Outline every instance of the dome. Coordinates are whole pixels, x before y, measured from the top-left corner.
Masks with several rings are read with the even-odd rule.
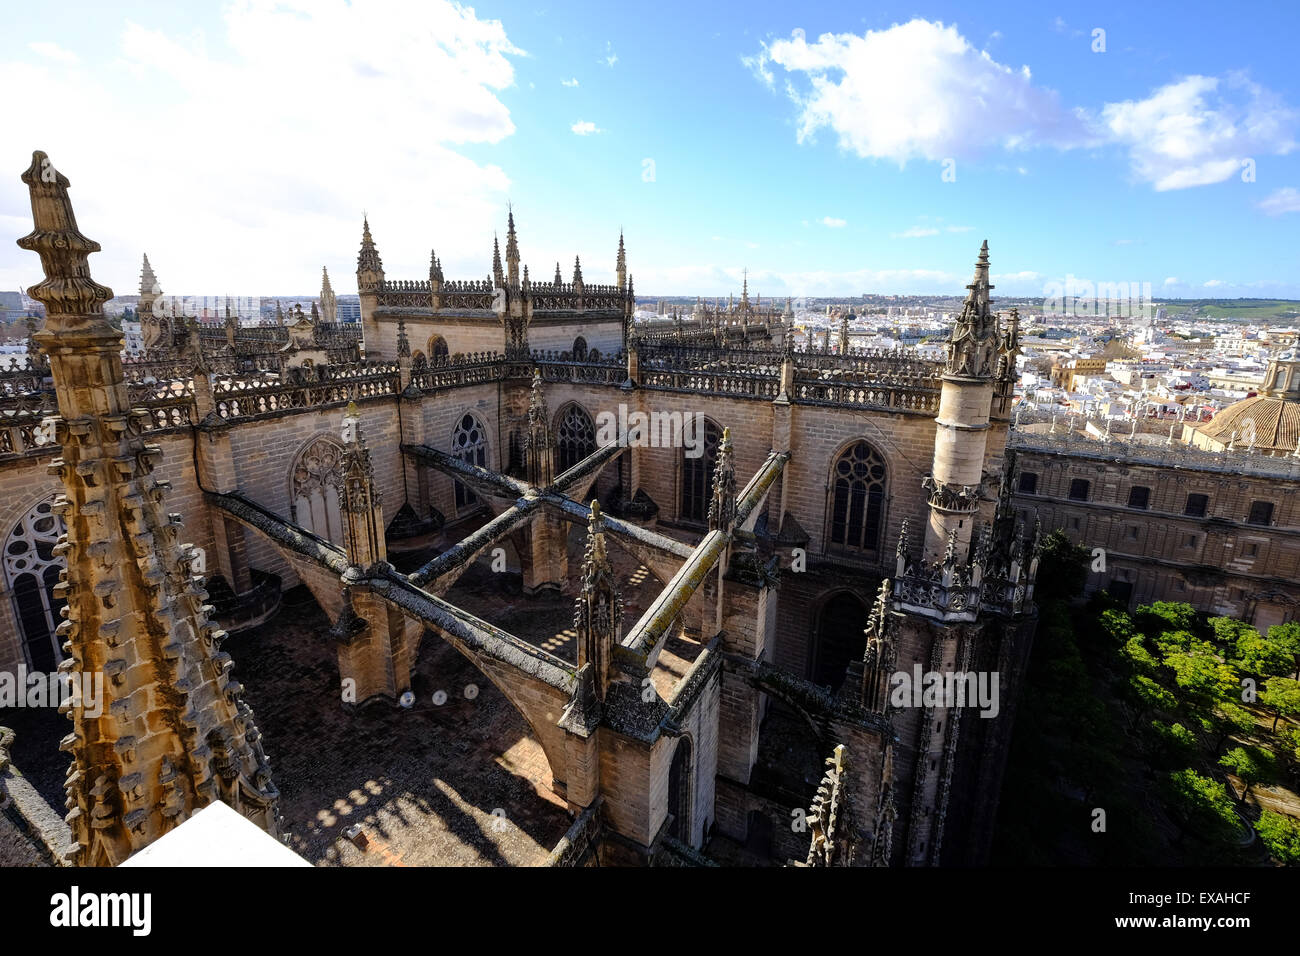
[[[1244,447],[1250,443],[1250,432],[1254,431],[1254,448],[1263,451],[1273,449],[1288,452],[1294,452],[1300,439],[1300,403],[1259,395],[1235,402],[1218,413],[1211,421],[1198,429],[1199,434],[1224,446],[1231,442],[1235,432],[1238,446]]]

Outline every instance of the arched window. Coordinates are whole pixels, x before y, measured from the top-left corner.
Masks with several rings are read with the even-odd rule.
[[[19,521],[6,540],[3,559],[5,579],[13,599],[15,612],[21,632],[25,661],[33,671],[53,672],[64,657],[55,629],[61,621],[59,612],[66,602],[56,597],[54,591],[61,571],[66,568],[66,560],[52,551],[66,528],[62,517],[52,512],[52,496],[38,504]]]
[[[584,337],[578,336],[574,341],[572,349],[572,353],[574,361],[586,361],[588,354],[588,347]]]
[[[428,360],[424,352],[417,350],[412,357],[412,369],[422,369],[428,366]]]
[[[846,676],[848,666],[851,661],[862,658],[865,652],[866,638],[864,631],[868,618],[868,610],[864,603],[851,592],[843,591],[832,596],[822,607],[817,619],[810,674],[813,683],[838,691]]]
[[[339,490],[342,483],[341,463],[343,452],[341,444],[329,436],[321,435],[315,439],[299,454],[292,473],[292,511],[295,522],[307,530],[336,544],[341,544],[344,539],[339,497]]]
[[[687,449],[683,449],[682,458],[681,504],[680,513],[681,519],[688,522],[701,523],[707,521],[709,507],[712,495],[712,485],[718,447],[721,439],[721,430],[712,420],[704,419],[704,453],[696,457],[687,457]]]
[[[683,736],[679,740],[670,765],[669,779],[668,810],[671,820],[669,829],[670,835],[682,842],[690,844],[692,836],[691,830],[692,748],[690,738]]]
[[[449,357],[449,352],[447,344],[441,336],[435,335],[430,338],[427,351],[429,357],[430,363],[434,365],[443,364],[447,362]]]
[[[560,410],[556,432],[557,455],[556,472],[563,473],[593,453],[596,449],[594,421],[583,407],[575,403],[571,403]]]
[[[832,474],[829,540],[832,546],[846,550],[875,552],[879,550],[883,523],[886,469],[883,457],[865,441],[859,441],[845,450],[833,465]]]
[[[451,454],[469,464],[486,467],[486,433],[480,422],[471,414],[466,413],[458,423],[453,433]],[[455,503],[458,510],[478,503],[478,497],[466,486],[459,481],[455,481]]]

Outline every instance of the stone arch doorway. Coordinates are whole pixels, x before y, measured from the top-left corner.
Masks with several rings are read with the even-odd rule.
[[[67,561],[52,551],[66,527],[62,517],[54,513],[52,508],[55,496],[51,495],[35,504],[11,530],[5,541],[3,564],[6,588],[10,593],[19,630],[25,663],[34,671],[53,672],[64,658],[60,639],[54,632],[61,620],[60,611],[67,602],[55,596],[54,590]]]
[[[827,523],[827,550],[852,553],[879,553],[885,522],[888,469],[880,452],[864,440],[858,440],[843,448],[833,461],[828,488]]]
[[[851,661],[862,658],[865,652],[866,638],[864,633],[869,613],[868,605],[852,591],[840,590],[828,596],[822,603],[817,613],[810,659],[810,679],[815,683],[838,691],[844,681],[848,665]]]
[[[556,453],[555,470],[557,474],[563,473],[596,451],[596,442],[594,421],[584,408],[575,402],[570,402],[561,408],[556,418]]]
[[[291,514],[294,522],[305,529],[336,544],[341,544],[344,538],[339,496],[342,479],[341,463],[343,454],[342,445],[330,436],[320,435],[310,441],[297,456],[291,475]]]

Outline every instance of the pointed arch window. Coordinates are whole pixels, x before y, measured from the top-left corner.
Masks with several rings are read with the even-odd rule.
[[[34,671],[53,672],[65,656],[55,630],[61,620],[60,611],[67,602],[55,596],[54,588],[59,582],[60,573],[66,568],[66,561],[53,550],[65,528],[63,518],[52,511],[54,495],[33,507],[13,528],[5,543],[3,563],[6,584],[10,590],[21,635],[25,662]]]
[[[712,485],[719,444],[721,439],[721,429],[711,419],[704,419],[704,453],[694,458],[687,456],[685,448],[682,453],[681,482],[681,501],[680,516],[683,521],[702,524],[706,522],[712,494]]]
[[[885,462],[878,452],[865,441],[859,441],[847,448],[833,464],[831,479],[830,523],[829,541],[833,547],[847,551],[879,552],[883,521],[886,475]]]
[[[340,507],[339,490],[342,484],[342,445],[331,437],[322,434],[315,439],[299,454],[292,473],[292,512],[295,523],[307,530],[336,544],[342,544],[344,537]]]
[[[575,361],[586,361],[588,357],[588,346],[584,337],[578,336],[574,341],[572,349],[572,356]]]
[[[471,414],[466,413],[458,423],[454,431],[452,441],[452,454],[468,464],[486,467],[486,433],[480,422]],[[478,497],[465,485],[458,480],[454,482],[455,488],[455,504],[457,509],[466,508],[479,502]]]
[[[561,410],[556,431],[556,442],[557,452],[556,469],[557,473],[563,473],[596,451],[595,429],[593,420],[585,409],[575,403],[571,403]]]
[[[438,335],[434,335],[429,341],[427,350],[430,364],[435,365],[444,364],[448,361],[449,355],[449,350],[445,339]]]

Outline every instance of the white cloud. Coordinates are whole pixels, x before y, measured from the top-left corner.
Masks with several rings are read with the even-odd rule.
[[[953,25],[917,19],[884,30],[855,34],[823,34],[811,45],[798,30],[789,39],[777,40],[745,61],[762,81],[772,86],[774,64],[787,73],[787,91],[799,109],[798,140],[803,143],[824,127],[836,133],[841,147],[865,158],[885,158],[902,164],[911,159],[939,160],[970,157],[992,147],[1017,148],[1046,144],[1062,146],[1077,145],[1089,139],[1080,116],[1063,109],[1055,92],[1034,85],[1027,67],[1012,69],[972,46]]]
[[[597,134],[603,131],[590,121],[580,121],[573,122],[570,128],[573,133],[577,135],[582,136]]]
[[[572,78],[567,80],[562,80],[561,82],[563,86],[568,87],[575,88],[579,86],[579,82],[576,78]]]
[[[797,140],[803,144],[825,128],[836,135],[840,147],[863,158],[884,159],[903,164],[914,159],[937,161],[975,158],[993,149],[1016,150],[1047,146],[1063,150],[1104,145],[1124,149],[1135,177],[1161,192],[1221,182],[1241,173],[1247,163],[1266,155],[1285,155],[1296,149],[1300,115],[1275,94],[1236,71],[1220,77],[1193,75],[1160,87],[1145,98],[1106,103],[1098,109],[1067,108],[1054,91],[1034,84],[1028,65],[1014,68],[975,48],[954,26],[915,18],[906,23],[860,34],[824,34],[810,44],[800,29],[741,60],[765,86],[775,90],[778,69],[783,72],[785,91],[797,107]],[[1053,27],[1063,33],[1070,28],[1058,17]],[[1027,167],[1018,164],[1014,171],[1027,176]]]
[[[497,94],[515,82],[512,58],[520,54],[499,23],[445,0],[379,0],[364,7],[340,3],[286,7],[239,2],[223,9],[221,34],[206,43],[128,22],[119,35],[106,37],[106,56],[74,66],[28,63],[0,52],[0,89],[40,89],[41,97],[10,97],[5,121],[23,134],[0,141],[0,169],[26,169],[33,149],[43,149],[70,179],[80,226],[106,250],[90,259],[95,278],[125,294],[136,291],[141,253],[147,251],[166,291],[180,293],[306,294],[318,289],[321,265],[328,265],[336,291],[350,291],[364,208],[390,277],[416,278],[427,273],[430,245],[437,247],[449,273],[477,275],[503,213],[509,180],[500,167],[461,156],[457,144],[497,142],[515,132],[509,111]],[[40,279],[38,259],[10,244],[0,244],[0,289],[29,285]],[[97,128],[134,131],[103,150],[49,103],[74,104],[79,115],[94,116]],[[0,208],[28,219],[15,236],[30,230],[26,189],[14,175],[0,176]],[[363,116],[382,137],[356,137],[341,130],[339,116]],[[285,49],[308,49],[331,70],[308,70]],[[457,188],[412,189],[420,182],[455,183]]]
[[[1163,281],[1163,286],[1168,287],[1181,284],[1181,280],[1177,277],[1170,276],[1172,277],[1166,277]]]
[[[1293,187],[1283,187],[1270,194],[1267,198],[1257,203],[1258,207],[1268,215],[1276,216],[1291,212],[1300,212],[1300,191]]]
[[[607,40],[606,51],[606,55],[603,59],[603,61],[607,66],[611,68],[618,62],[618,58],[617,54],[613,52],[611,43]]]
[[[832,228],[841,228],[846,226],[847,222],[845,219],[826,216],[819,221],[825,226]]]
[[[1224,281],[1216,279],[1212,279],[1204,282],[1204,287],[1209,288],[1215,288],[1224,285]]]
[[[940,230],[937,228],[917,226],[913,226],[900,233],[895,233],[891,234],[891,238],[917,238],[933,236],[939,234]]]
[[[67,64],[76,64],[80,59],[76,53],[65,49],[53,42],[37,41],[29,43],[29,48],[42,56]]]
[[[1139,180],[1151,183],[1158,192],[1221,182],[1239,173],[1247,161],[1263,155],[1285,155],[1296,148],[1297,113],[1285,105],[1279,97],[1236,72],[1222,78],[1194,75],[1162,87],[1145,99],[1106,104],[1100,116],[1114,140],[1128,146],[1133,173]]]

